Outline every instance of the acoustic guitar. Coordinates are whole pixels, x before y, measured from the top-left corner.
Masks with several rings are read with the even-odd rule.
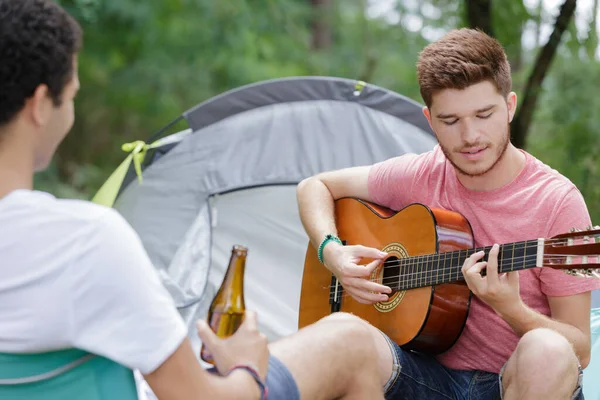
[[[412,204],[397,212],[371,203],[352,198],[346,198],[335,201],[336,224],[340,239],[347,245],[358,244],[383,250],[388,253],[388,258],[370,275],[370,280],[389,286],[393,290],[386,301],[373,304],[361,304],[348,295],[333,274],[319,262],[316,250],[309,244],[306,254],[301,292],[299,315],[299,328],[304,327],[334,312],[343,311],[357,315],[380,329],[403,348],[433,354],[444,352],[452,346],[460,335],[466,322],[472,294],[464,281],[461,270],[464,260],[476,251],[485,250],[486,258],[492,247],[474,248],[473,234],[469,222],[459,213],[442,209],[431,208],[421,204]],[[498,260],[499,273],[535,268],[551,268],[560,269],[569,274],[585,277],[600,277],[600,229],[561,234],[548,239],[540,238],[501,245]]]

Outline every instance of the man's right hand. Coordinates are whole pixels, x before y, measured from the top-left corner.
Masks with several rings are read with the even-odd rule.
[[[267,345],[268,341],[265,335],[259,332],[257,325],[257,317],[255,312],[247,311],[243,322],[238,329],[231,337],[224,339],[219,338],[211,329],[205,321],[201,320],[197,321],[197,331],[200,338],[210,352],[218,370],[222,375],[226,374],[234,365],[250,365],[255,368],[263,380],[266,378],[269,352]]]
[[[387,254],[376,249],[359,245],[344,246],[334,242],[329,242],[323,250],[323,258],[325,266],[337,277],[344,289],[358,302],[364,304],[372,304],[383,301],[387,301],[388,297],[385,293],[390,294],[392,290],[388,287],[369,280],[370,275],[381,263]],[[362,265],[358,264],[363,258],[374,259],[368,265]]]

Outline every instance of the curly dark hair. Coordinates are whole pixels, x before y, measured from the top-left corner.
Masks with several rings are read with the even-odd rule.
[[[5,125],[22,109],[27,98],[31,97],[39,84],[46,84],[49,89],[49,94],[55,106],[60,106],[64,87],[73,77],[73,57],[79,52],[82,42],[82,30],[78,23],[64,10],[51,0],[0,0],[0,126]]]

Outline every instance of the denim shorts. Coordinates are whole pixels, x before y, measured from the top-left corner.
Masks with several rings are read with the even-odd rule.
[[[394,363],[392,376],[385,386],[385,400],[418,400],[422,399],[431,400],[497,400],[502,399],[502,386],[501,382],[503,369],[499,374],[481,371],[469,371],[453,370],[442,365],[431,356],[415,352],[403,350],[388,337],[384,334],[392,352]],[[578,385],[571,400],[584,400],[581,386],[582,378],[582,370],[580,366]]]
[[[300,400],[299,390],[293,377],[285,365],[277,358],[271,355],[268,362],[268,367],[266,381],[266,385],[268,389],[268,400]],[[210,367],[207,371],[214,374],[218,374],[216,367]]]
[[[268,397],[269,400],[300,400],[300,394],[296,383],[293,377],[285,365],[278,359],[271,355],[269,361],[266,383],[269,392]]]

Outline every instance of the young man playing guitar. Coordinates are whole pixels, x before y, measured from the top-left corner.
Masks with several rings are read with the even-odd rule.
[[[433,150],[421,155],[407,154],[370,166],[362,166],[323,173],[302,181],[297,192],[301,220],[316,250],[328,235],[337,235],[335,219],[335,201],[346,197],[357,198],[398,211],[414,202],[459,212],[470,222],[477,247],[494,245],[485,262],[483,252],[474,253],[464,260],[462,273],[469,289],[473,292],[467,322],[458,340],[447,352],[434,356],[404,350],[375,328],[371,329],[377,345],[380,370],[388,399],[582,399],[581,373],[590,360],[590,318],[591,290],[600,288],[600,280],[573,277],[551,268],[537,268],[503,274],[498,273],[498,244],[548,237],[567,232],[573,227],[583,230],[592,224],[582,194],[569,180],[510,143],[510,127],[517,105],[516,95],[511,90],[510,68],[504,51],[498,42],[480,31],[461,29],[449,33],[423,50],[418,60],[418,79],[425,106],[423,111],[439,142]],[[322,250],[323,263],[337,278],[346,293],[359,303],[372,304],[388,300],[390,287],[368,280],[370,275],[387,255],[378,249],[357,244],[345,245],[328,239]]]

